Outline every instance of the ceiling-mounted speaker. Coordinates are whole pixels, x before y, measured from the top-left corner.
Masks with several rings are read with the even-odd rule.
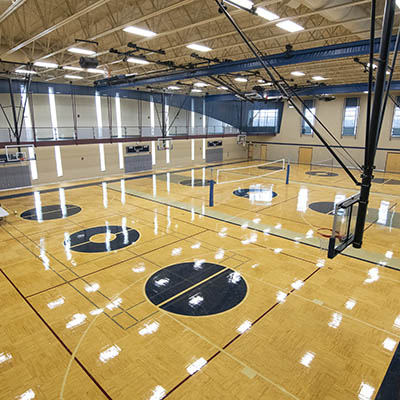
[[[97,68],[99,64],[98,60],[97,58],[89,57],[80,57],[79,63],[81,67],[82,68],[86,69],[91,68]]]

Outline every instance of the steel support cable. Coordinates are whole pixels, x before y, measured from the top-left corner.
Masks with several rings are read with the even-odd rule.
[[[395,67],[397,59],[397,54],[399,50],[400,46],[400,26],[399,26],[396,39],[393,57],[390,73],[388,78],[387,83],[384,102],[381,109],[379,125],[379,131],[380,133],[382,127],[384,114],[387,104],[388,99],[390,94],[390,87],[392,82],[393,76],[393,74]],[[375,148],[376,146],[377,148],[378,144],[379,137],[378,138],[377,136]]]
[[[356,166],[362,172],[362,167],[351,155],[342,145],[339,141],[330,131],[324,123],[320,120],[316,114],[311,111],[311,110],[301,98],[295,90],[289,85],[287,81],[271,63],[267,59],[266,61],[271,69],[275,72],[281,81],[286,85],[288,91],[290,91],[293,97],[295,97],[300,103],[313,117],[322,127],[334,141],[338,145],[340,149],[344,151],[347,155],[346,159],[351,163],[353,167]],[[247,39],[258,53],[259,58],[264,56],[254,43],[248,36]]]
[[[183,108],[183,107],[188,99],[188,98],[186,95],[181,105],[172,121],[169,127],[168,128],[168,132],[171,129],[176,120],[180,114]]]
[[[338,156],[331,148],[330,146],[318,131],[312,124],[299,107],[293,100],[286,89],[275,77],[271,72],[267,66],[265,61],[262,56],[260,56],[261,53],[256,46],[251,44],[246,36],[239,27],[227,11],[223,6],[220,0],[215,0],[220,9],[225,15],[239,34],[245,43],[258,60],[263,67],[270,78],[275,87],[288,99],[288,101],[302,117],[306,123],[310,126],[313,131],[326,148],[356,185],[359,185],[359,183],[355,177],[348,168]],[[269,62],[267,59],[267,62],[270,66],[272,70],[277,73],[278,77],[280,75]],[[299,98],[300,102],[303,101]],[[286,82],[285,80],[282,81]]]

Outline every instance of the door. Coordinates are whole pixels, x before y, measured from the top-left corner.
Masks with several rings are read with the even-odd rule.
[[[310,165],[312,161],[312,156],[313,148],[311,147],[300,147],[299,150],[298,163],[301,164],[305,164]]]
[[[387,155],[386,162],[386,166],[385,168],[386,172],[400,172],[400,153],[388,152]]]
[[[260,157],[262,161],[263,160],[267,161],[267,145],[261,145],[261,153]]]
[[[253,160],[254,152],[254,146],[253,144],[249,144],[248,147],[248,158],[249,160]]]

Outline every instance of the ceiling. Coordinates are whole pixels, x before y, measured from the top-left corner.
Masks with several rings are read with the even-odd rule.
[[[7,61],[32,63],[39,60],[56,63],[60,66],[78,66],[79,55],[70,53],[68,49],[73,46],[96,51],[101,68],[108,77],[126,74],[135,74],[139,77],[166,70],[168,66],[155,64],[139,65],[126,62],[123,55],[110,54],[110,47],[122,52],[129,52],[128,42],[153,50],[163,49],[166,55],[142,51],[134,54],[143,55],[150,61],[171,61],[178,65],[196,64],[200,61],[190,56],[194,51],[185,46],[192,43],[201,44],[213,49],[205,53],[195,52],[203,57],[234,60],[249,58],[253,56],[224,14],[219,13],[215,0],[18,0],[11,1],[0,0],[0,58]],[[284,52],[289,44],[296,50],[355,41],[369,38],[370,0],[270,0],[254,2],[257,7],[261,6],[279,16],[278,20],[270,21],[229,5],[228,10],[240,27],[265,55],[269,55]],[[368,77],[362,65],[357,64],[351,58],[338,59],[280,67],[278,72],[298,85],[307,85],[317,75],[326,78],[325,84],[331,85],[366,82]],[[81,71],[66,71],[60,68],[53,69],[34,67],[36,73],[34,80],[63,83],[72,81],[64,75],[76,75],[85,78],[73,83],[89,85],[105,76]],[[244,92],[250,90],[261,77],[247,73],[248,82],[236,82],[233,76],[223,78]],[[143,28],[157,33],[155,37],[147,38],[122,31],[128,26]],[[291,34],[275,25],[280,22],[289,19],[305,29]],[[385,0],[377,0],[377,34],[379,34]],[[12,64],[0,63],[1,75],[13,74],[17,67]],[[215,88],[219,85],[208,78],[204,80],[212,85],[202,90],[208,93],[222,93]],[[186,80],[180,87],[187,93],[194,81]],[[76,43],[76,39],[91,40],[99,43]],[[291,75],[294,70],[304,72],[304,76],[298,77]],[[400,69],[395,70],[394,80],[400,79]],[[400,16],[396,15],[395,27],[399,22]],[[162,87],[167,87],[177,83],[169,82]],[[367,57],[360,57],[361,61],[367,62]]]

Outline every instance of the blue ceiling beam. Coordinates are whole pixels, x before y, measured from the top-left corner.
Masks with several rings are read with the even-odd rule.
[[[130,82],[112,85],[112,80],[106,79],[97,82],[97,90],[105,90],[111,88],[134,87],[160,84],[173,81],[200,78],[215,75],[223,75],[231,73],[239,73],[262,68],[260,62],[255,58],[248,59],[221,63],[189,71],[172,72],[172,73],[155,76],[148,78],[137,79],[133,78]],[[363,40],[354,42],[338,44],[313,48],[302,50],[295,50],[290,53],[290,58],[286,53],[282,53],[264,57],[264,59],[269,61],[275,67],[305,63],[343,58],[360,56],[369,54],[369,40]],[[374,51],[378,52],[379,49],[380,39],[376,39]],[[391,51],[394,51],[395,37],[393,37],[391,43]]]

